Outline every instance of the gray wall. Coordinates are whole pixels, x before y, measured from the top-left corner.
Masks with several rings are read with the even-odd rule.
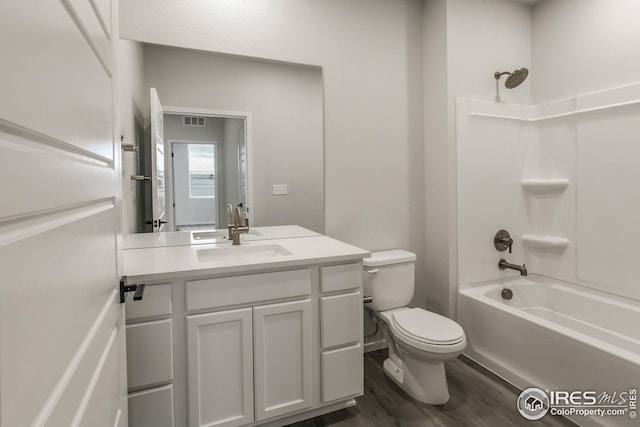
[[[424,102],[426,193],[425,237],[426,245],[425,265],[430,285],[428,292],[430,309],[454,316],[458,278],[457,273],[457,180],[455,114],[456,97],[469,97],[493,101],[495,97],[495,85],[494,72],[526,67],[531,69],[531,21],[530,8],[526,5],[506,0],[485,0],[480,2],[463,0],[425,0],[423,16]],[[502,100],[509,103],[529,104],[531,80],[529,79],[515,90],[509,91],[502,85],[500,93]]]
[[[564,0],[542,2],[532,7],[532,97],[535,103],[539,103],[635,83],[640,79],[640,26],[639,22],[640,4],[637,0]]]
[[[426,281],[424,265],[425,227],[425,207],[422,72],[422,0],[351,0],[347,1],[281,0],[258,2],[250,8],[235,9],[243,2],[214,2],[202,0],[138,0],[134,2],[122,2],[120,7],[121,33],[123,37],[146,42],[199,49],[318,66],[323,70],[325,126],[325,152],[326,234],[370,250],[405,248],[418,253],[417,287],[434,286]],[[270,167],[277,170],[285,163],[276,158]],[[313,152],[302,157],[320,157],[321,153]],[[424,307],[425,301],[421,298],[415,302]],[[299,223],[302,218],[293,218],[292,222]]]
[[[186,50],[145,45],[145,82],[148,87],[155,87],[164,106],[240,111],[251,113],[253,128],[248,155],[253,166],[249,182],[252,187],[253,203],[250,207],[255,225],[277,225],[296,224],[324,233],[323,150],[322,77],[320,69],[245,59]],[[273,184],[288,184],[288,196],[272,196]]]

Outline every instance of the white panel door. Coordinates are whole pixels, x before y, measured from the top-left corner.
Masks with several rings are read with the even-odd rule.
[[[256,402],[256,419],[261,420],[303,409],[311,406],[311,354],[312,350],[311,329],[311,301],[305,300],[254,307],[255,398]]]
[[[246,308],[191,316],[187,316],[188,423],[189,427],[203,427],[207,426],[232,427],[250,423],[254,420],[253,403],[253,363],[252,340],[252,308]]]
[[[165,149],[164,138],[164,112],[157,92],[155,88],[150,88],[150,106],[151,112],[150,116],[151,140],[151,156],[152,174],[151,178],[152,194],[153,231],[158,232],[165,231],[166,220],[165,209],[165,160],[164,153]]]
[[[127,426],[124,312],[118,298],[117,199],[120,184],[119,151],[114,124],[113,47],[112,35],[117,38],[117,21],[111,29],[109,16],[117,15],[117,0],[110,3],[115,11],[92,7],[90,0],[35,1],[3,0],[0,4],[0,210],[0,427],[33,426]]]
[[[244,124],[239,128],[238,135],[238,162],[239,178],[238,182],[239,186],[239,200],[241,205],[247,207],[247,213],[248,211],[247,202],[248,198],[247,191],[247,166],[248,168],[247,161],[245,126]]]

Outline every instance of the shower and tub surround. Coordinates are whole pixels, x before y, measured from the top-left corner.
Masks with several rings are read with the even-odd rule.
[[[636,197],[640,170],[637,165],[640,148],[636,139],[640,131],[640,83],[629,85],[539,105],[518,105],[466,99],[457,99],[456,133],[457,137],[458,274],[460,283],[473,283],[508,276],[512,271],[499,272],[495,267],[500,257],[490,240],[499,228],[508,229],[514,241],[523,245],[513,245],[513,253],[505,258],[512,263],[526,266],[528,271],[640,301],[640,273],[636,255],[640,250],[640,198]]]
[[[465,350],[465,354],[518,387],[524,389],[534,386],[544,390],[577,391],[595,391],[598,398],[597,406],[608,406],[612,409],[628,409],[623,415],[587,418],[580,416],[568,417],[583,427],[624,427],[637,426],[637,419],[632,419],[629,396],[631,391],[640,389],[640,303],[567,283],[535,275],[524,278],[517,278],[461,285],[459,290],[458,319],[473,343]]]
[[[640,270],[636,259],[640,249],[640,198],[636,197],[640,171],[636,165],[640,150],[637,140],[640,129],[640,82],[539,105],[517,105],[459,98],[456,105],[458,240],[458,282],[472,285],[458,292],[457,318],[464,327],[470,343],[464,354],[520,387],[535,386],[552,390],[598,390],[610,394],[640,387],[640,339],[637,335]],[[499,257],[489,239],[499,227],[507,228],[522,247],[514,246],[509,261],[525,266],[531,272],[572,284],[549,285],[537,276],[534,280],[517,279],[508,286],[497,284],[489,295],[481,284],[508,280],[515,272],[496,270]],[[575,418],[582,426],[633,425],[628,417]],[[499,196],[500,204],[490,203]]]

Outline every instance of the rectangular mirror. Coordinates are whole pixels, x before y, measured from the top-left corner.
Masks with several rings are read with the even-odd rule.
[[[315,67],[266,61],[207,52],[120,40],[120,62],[123,141],[138,146],[138,152],[123,152],[123,204],[125,233],[149,232],[154,231],[196,230],[227,227],[226,204],[241,205],[248,214],[252,226],[275,226],[296,224],[319,233],[324,233],[323,118],[322,69]],[[162,131],[153,132],[158,150],[151,150],[151,88],[155,88],[159,99]],[[164,178],[164,217],[156,218],[153,200],[160,178]],[[164,165],[152,167],[159,157],[155,151],[164,155]],[[132,181],[133,175],[150,177],[149,180]],[[158,144],[160,133],[163,141]]]

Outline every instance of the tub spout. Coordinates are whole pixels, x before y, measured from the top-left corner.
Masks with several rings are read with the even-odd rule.
[[[509,269],[519,271],[522,276],[527,276],[528,274],[525,263],[521,266],[516,264],[512,264],[508,262],[504,259],[500,259],[498,266],[500,270]]]

